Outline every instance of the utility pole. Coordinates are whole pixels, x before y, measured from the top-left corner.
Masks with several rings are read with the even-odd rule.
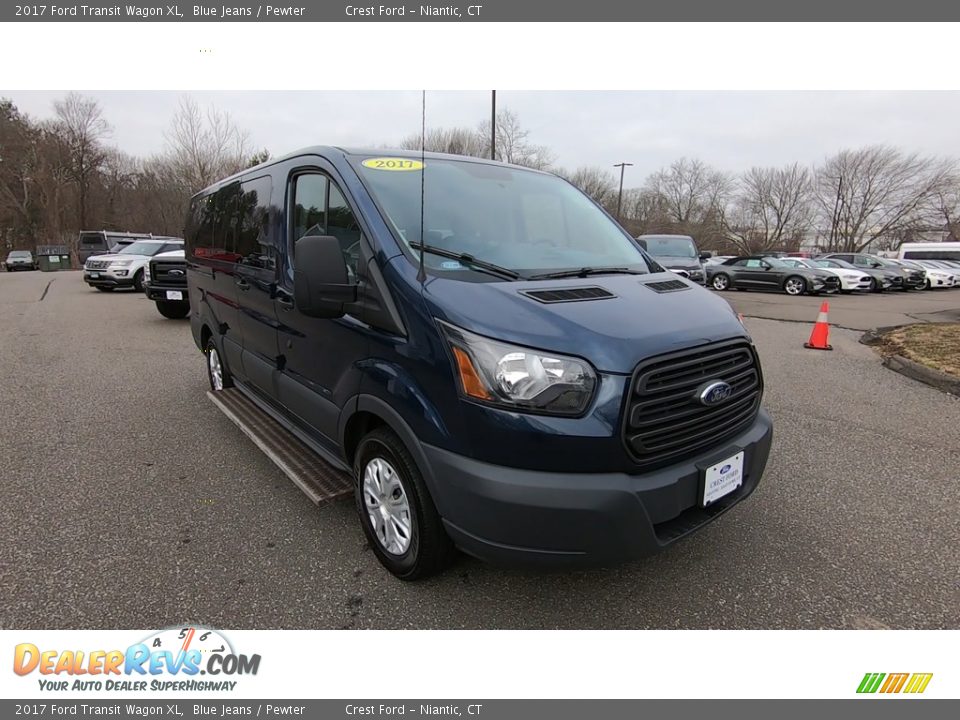
[[[494,89],[491,93],[491,137],[490,141],[491,155],[491,160],[496,160],[496,92]]]
[[[622,196],[623,191],[624,175],[625,167],[634,165],[631,163],[622,162],[613,166],[614,168],[619,167],[621,171],[619,189],[617,211],[617,219],[619,223],[621,220]]]

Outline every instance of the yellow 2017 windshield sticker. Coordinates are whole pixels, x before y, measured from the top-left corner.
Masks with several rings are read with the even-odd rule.
[[[404,158],[382,157],[378,158],[371,158],[363,160],[361,164],[365,167],[376,170],[395,171],[418,171],[423,169],[424,165],[421,161]]]

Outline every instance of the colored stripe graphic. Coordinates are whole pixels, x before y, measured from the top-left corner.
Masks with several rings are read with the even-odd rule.
[[[885,673],[866,673],[856,692],[859,693],[872,693],[876,692],[885,676]]]
[[[904,691],[906,693],[923,693],[932,678],[933,674],[931,673],[914,673],[911,678]]]
[[[880,689],[880,693],[899,693],[909,677],[909,673],[890,673]]]
[[[883,694],[894,694],[901,693],[918,694],[923,693],[933,677],[933,673],[892,673],[888,675],[883,673],[866,673],[855,692],[862,694],[870,694],[879,692]]]

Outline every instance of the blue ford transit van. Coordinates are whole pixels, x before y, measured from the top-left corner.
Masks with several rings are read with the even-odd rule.
[[[548,173],[467,157],[316,147],[254,167],[204,190],[192,199],[186,232],[192,335],[205,354],[212,392],[235,387],[337,468],[352,473],[360,522],[377,557],[388,570],[406,580],[442,571],[458,549],[488,562],[554,567],[607,564],[650,555],[705,525],[756,489],[769,456],[772,422],[762,407],[763,377],[752,339],[728,304],[702,287],[661,267],[603,210],[571,184]]]

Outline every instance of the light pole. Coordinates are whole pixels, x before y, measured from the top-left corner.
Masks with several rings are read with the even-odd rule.
[[[491,153],[491,160],[496,160],[496,91],[492,89],[491,94],[491,137],[490,141]]]
[[[622,197],[625,167],[634,165],[631,163],[622,162],[613,166],[621,169],[619,192],[618,196],[617,217],[619,223],[621,219]]]

